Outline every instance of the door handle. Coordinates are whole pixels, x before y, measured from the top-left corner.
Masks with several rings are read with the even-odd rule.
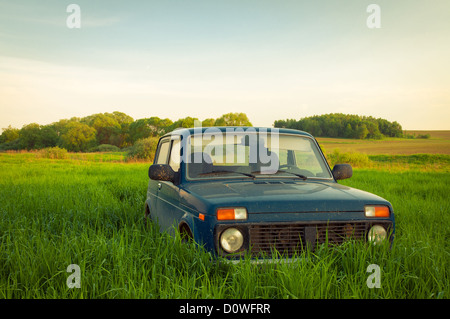
[[[158,183],[158,190],[160,190],[162,186],[162,184],[160,183]]]

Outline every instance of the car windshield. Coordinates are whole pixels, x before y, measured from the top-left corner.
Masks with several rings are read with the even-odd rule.
[[[243,132],[236,132],[229,134],[217,131],[216,134],[199,134],[189,136],[187,143],[187,178],[192,179],[241,178],[280,177],[305,179],[312,178],[330,179],[332,177],[324,159],[314,140],[306,136],[297,135],[268,133],[267,134]]]

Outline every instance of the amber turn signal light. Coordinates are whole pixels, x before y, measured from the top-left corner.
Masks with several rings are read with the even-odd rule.
[[[245,208],[220,208],[217,210],[216,217],[217,215],[217,220],[243,220],[247,219],[247,212]]]
[[[390,215],[389,207],[387,206],[365,206],[365,216],[368,217],[389,217]]]

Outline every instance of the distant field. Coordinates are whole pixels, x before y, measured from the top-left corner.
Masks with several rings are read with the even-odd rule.
[[[418,136],[419,135],[423,135],[430,134],[431,138],[434,139],[450,139],[450,130],[405,130],[404,133],[407,134]]]
[[[364,153],[368,155],[375,155],[382,154],[393,155],[430,154],[450,154],[450,131],[405,131],[409,134],[416,133],[416,136],[422,134],[430,134],[431,138],[429,139],[414,139],[392,138],[381,140],[367,140],[336,138],[317,138],[320,145],[328,152],[338,149],[342,152],[353,152]]]

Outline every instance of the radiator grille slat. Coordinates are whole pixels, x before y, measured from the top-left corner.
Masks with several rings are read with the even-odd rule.
[[[318,244],[327,243],[333,245],[339,245],[350,239],[365,239],[369,227],[369,223],[364,221],[357,222],[353,221],[342,222],[295,223],[271,224],[253,224],[249,226],[249,241],[251,253],[256,255],[261,254],[270,256],[274,253],[291,256],[295,253],[299,253],[307,247],[314,249]]]

